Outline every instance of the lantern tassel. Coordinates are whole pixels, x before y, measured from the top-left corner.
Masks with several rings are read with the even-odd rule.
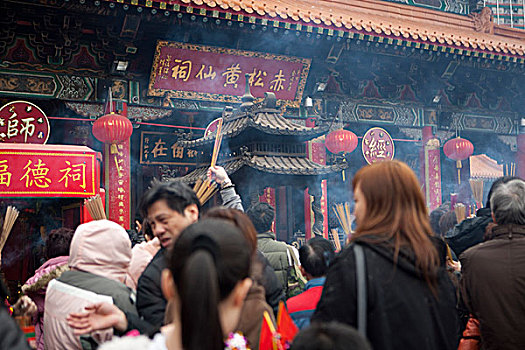
[[[345,171],[343,168],[342,172],[342,176],[343,182],[347,181],[345,179]]]
[[[114,158],[116,169],[117,169],[118,177],[121,178],[122,176],[118,162],[117,156],[115,154]]]
[[[456,163],[458,174],[458,185],[462,184],[461,183],[461,181],[460,177],[462,165],[461,160],[457,160]]]

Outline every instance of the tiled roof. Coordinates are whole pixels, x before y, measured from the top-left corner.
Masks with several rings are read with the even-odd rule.
[[[477,155],[469,157],[470,163],[470,178],[494,179],[503,176],[503,165],[498,165],[496,161],[484,154]]]
[[[278,175],[294,175],[313,176],[324,175],[340,171],[348,166],[344,163],[328,166],[317,164],[304,157],[282,156],[252,156],[233,160],[221,164],[230,176],[244,166],[247,166],[262,172]],[[208,167],[201,167],[181,178],[181,180],[187,183],[194,183],[197,179],[206,177]]]
[[[480,30],[474,18],[440,11],[377,0],[235,0],[187,0],[171,1],[160,0],[172,4],[178,3],[187,6],[258,17],[315,27],[321,27],[335,30],[356,32],[397,39],[420,42],[440,46],[448,46],[463,49],[523,56],[525,52],[525,32],[520,30],[494,24],[490,25],[491,30]]]
[[[300,125],[278,114],[276,110],[270,109],[266,110],[262,109],[251,113],[245,113],[226,118],[222,131],[224,138],[231,138],[239,135],[245,130],[249,128],[255,129],[267,134],[273,135],[292,136],[306,136],[313,138],[322,134],[328,130],[329,125],[320,126],[313,128]],[[198,147],[202,145],[214,142],[215,138],[215,132],[205,137],[189,141],[180,141],[184,147]]]

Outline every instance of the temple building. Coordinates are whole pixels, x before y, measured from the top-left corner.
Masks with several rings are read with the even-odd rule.
[[[473,201],[468,179],[483,179],[488,185],[496,173],[525,175],[525,121],[522,107],[525,103],[525,41],[523,1],[433,0],[349,0],[336,2],[325,0],[10,0],[0,2],[0,107],[21,100],[25,106],[37,106],[49,119],[46,144],[86,146],[95,152],[105,207],[108,217],[130,230],[137,215],[138,201],[153,179],[181,178],[188,183],[203,175],[210,157],[212,139],[203,136],[205,128],[221,115],[225,122],[224,144],[219,159],[235,180],[246,204],[259,199],[275,204],[277,236],[284,240],[315,233],[337,227],[332,208],[335,203],[351,202],[351,176],[367,163],[392,158],[406,162],[419,176],[429,209],[437,207],[454,193],[468,206]],[[21,208],[20,224],[32,215],[44,216],[50,220],[36,220],[25,228],[14,226],[18,241],[8,241],[6,249],[21,244],[32,246],[53,227],[64,225],[73,227],[83,220],[81,201],[50,205],[49,199],[31,199]],[[101,141],[93,136],[93,122],[112,111],[129,119],[133,128],[130,139]],[[25,143],[29,137],[15,139],[15,134],[31,133],[31,123],[24,115],[13,119],[8,106],[0,121],[0,141],[7,143]],[[359,141],[353,152],[334,154],[325,149],[326,134],[341,129],[352,132]],[[476,159],[471,167],[469,155],[444,153],[444,144],[458,136],[471,142]],[[23,252],[24,264],[10,267],[9,278],[22,281],[38,262],[27,262],[32,252]],[[6,184],[0,182],[0,212],[14,199]],[[242,100],[248,86],[254,101]]]

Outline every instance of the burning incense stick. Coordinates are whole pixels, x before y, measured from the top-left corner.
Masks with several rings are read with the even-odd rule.
[[[352,231],[351,230],[351,225],[353,221],[353,218],[350,212],[349,203],[345,202],[347,203],[334,204],[333,209],[340,224],[343,230],[347,235],[351,235]]]
[[[211,164],[210,166],[213,167],[217,164],[216,163],[221,145],[222,139],[222,128],[223,120],[221,117],[218,122],[215,141],[212,155]]]
[[[199,199],[201,205],[205,204],[206,202],[216,194],[219,189],[219,185],[216,182],[209,179],[198,179],[194,186],[193,190],[194,190],[196,194]]]
[[[455,212],[458,224],[462,222],[465,218],[466,208],[464,204],[462,203],[457,203],[454,208],[454,212]]]
[[[336,253],[337,252],[341,251],[341,245],[338,231],[336,230],[338,229],[333,229],[331,230],[332,238],[333,238],[336,249]]]
[[[2,231],[0,237],[0,254],[9,236],[13,226],[19,214],[19,211],[13,206],[8,206],[6,212],[2,227]]]
[[[471,179],[469,180],[473,196],[476,203],[477,209],[482,208],[483,195],[483,191],[484,183],[482,179],[479,179],[475,180]]]
[[[100,195],[96,195],[96,196],[88,198],[89,199],[84,200],[84,203],[87,208],[90,215],[93,219],[94,220],[102,220],[106,219],[106,217],[102,201]]]

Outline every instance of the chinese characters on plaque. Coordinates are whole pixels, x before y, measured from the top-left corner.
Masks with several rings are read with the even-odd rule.
[[[130,140],[125,141],[117,144],[117,153],[111,153],[109,144],[105,146],[106,158],[106,174],[109,178],[109,205],[108,209],[109,219],[116,222],[126,229],[130,229],[130,157],[129,153],[130,147]]]
[[[368,164],[371,164],[379,161],[390,160],[394,158],[395,149],[393,140],[387,131],[381,128],[377,127],[373,127],[367,131],[363,137],[362,146],[362,152],[364,157]]]
[[[173,165],[196,165],[197,159],[198,151],[182,147],[177,143],[178,139],[178,136],[174,134],[155,132],[151,132],[143,131],[141,134],[140,164]]]
[[[152,96],[163,96],[167,94],[171,97],[197,99],[230,102],[239,102],[245,90],[245,74],[249,74],[248,84],[252,93],[255,97],[264,97],[264,92],[274,92],[278,100],[284,100],[292,106],[299,106],[308,74],[311,61],[307,59],[262,53],[164,41],[158,41],[151,74],[148,94]]]
[[[48,141],[50,127],[47,117],[40,108],[30,102],[20,101],[14,101],[5,105],[0,108],[0,142],[13,143],[29,143],[44,144]]]
[[[87,197],[95,195],[99,185],[96,167],[96,156],[95,152],[88,153],[84,152],[36,151],[22,151],[3,147],[0,151],[0,197],[15,195],[37,197],[51,197],[55,196],[72,197]]]

